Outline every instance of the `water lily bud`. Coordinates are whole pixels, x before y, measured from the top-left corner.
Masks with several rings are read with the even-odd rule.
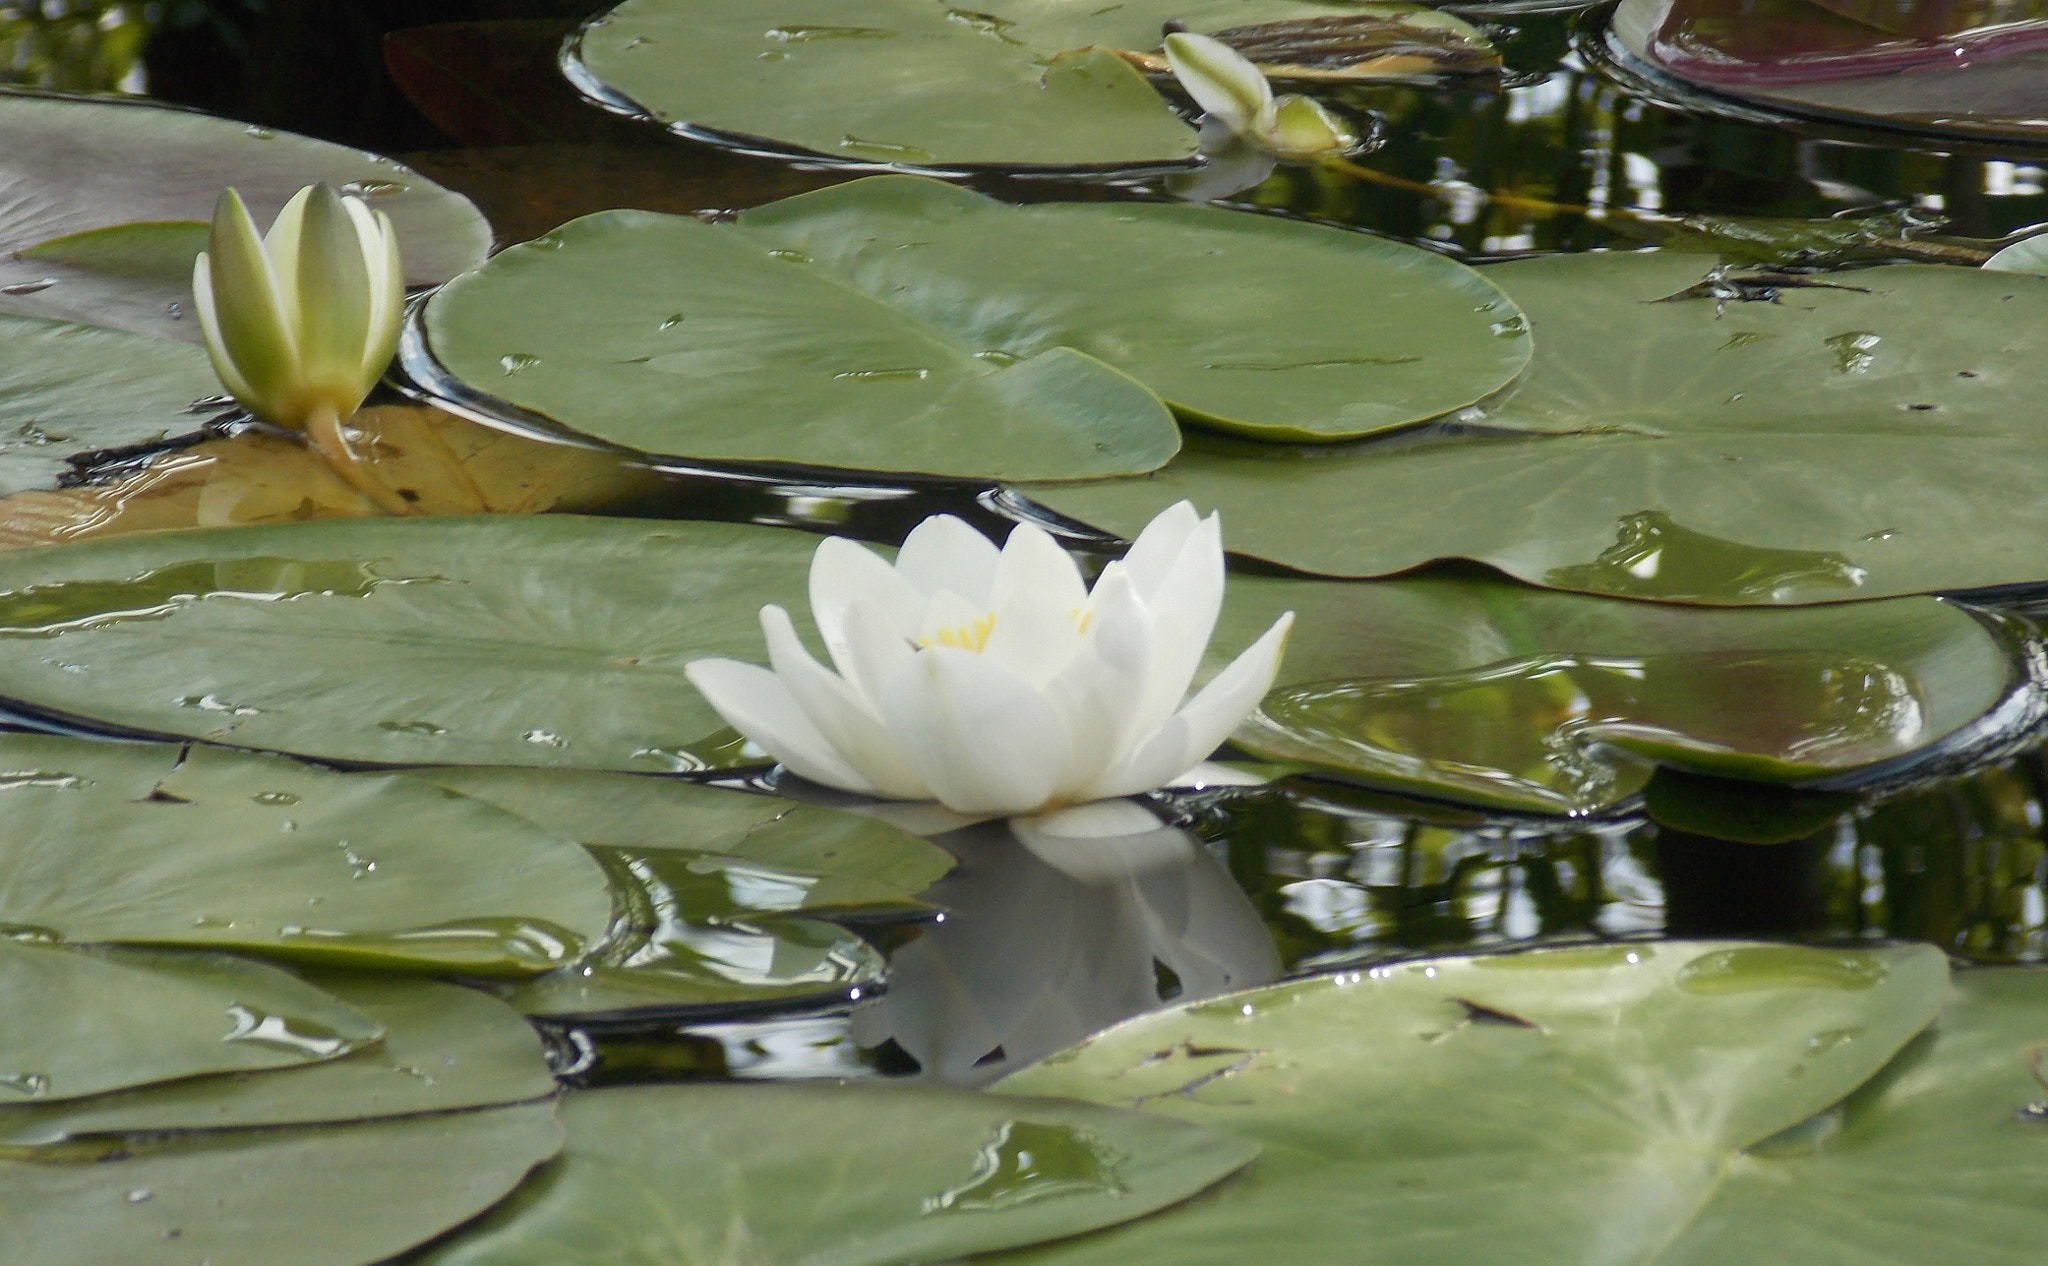
[[[1275,121],[1267,136],[1268,145],[1280,158],[1298,160],[1348,152],[1358,147],[1359,138],[1344,122],[1311,97],[1289,94],[1276,99]]]
[[[765,606],[761,617],[771,668],[721,658],[692,661],[685,672],[726,721],[802,778],[890,800],[932,800],[969,815],[1033,815],[1167,786],[1202,762],[1257,706],[1273,682],[1293,615],[1289,613],[1198,691],[1187,697],[1221,608],[1225,579],[1220,520],[1181,502],[1161,513],[1089,588],[1072,558],[1038,527],[1019,525],[1001,550],[957,517],[935,515],[914,529],[892,563],[853,541],[830,537],[818,546],[809,579],[812,614],[834,668],[813,658],[783,607]]]
[[[217,204],[207,250],[194,262],[194,298],[205,342],[222,383],[253,414],[276,425],[303,430],[316,415],[343,420],[353,414],[384,372],[397,348],[404,300],[403,271],[395,234],[388,217],[322,183],[302,189],[282,210],[267,235],[262,238],[237,191],[225,189]]]
[[[1282,158],[1300,161],[1354,150],[1360,141],[1350,127],[1312,98],[1291,94],[1275,98],[1263,73],[1234,48],[1211,37],[1184,32],[1167,35],[1163,43],[1167,59],[1178,81],[1208,116],[1239,137]]]

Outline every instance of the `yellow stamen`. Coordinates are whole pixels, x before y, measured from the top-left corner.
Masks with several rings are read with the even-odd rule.
[[[983,651],[989,638],[996,618],[993,612],[975,619],[971,624],[941,627],[935,633],[933,637],[919,639],[918,645],[922,647],[943,646],[978,653]]]
[[[1070,610],[1070,618],[1075,624],[1078,632],[1085,635],[1089,628],[1093,612],[1091,607],[1077,608]]]

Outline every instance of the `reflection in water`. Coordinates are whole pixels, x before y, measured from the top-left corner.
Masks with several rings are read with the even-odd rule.
[[[958,869],[924,895],[949,913],[892,956],[887,992],[855,1014],[855,1036],[870,1049],[890,1041],[934,1079],[979,1086],[1111,1024],[1171,1001],[1193,999],[1269,982],[1279,975],[1280,961],[1258,913],[1215,859],[1184,832],[1154,823],[1144,830],[1145,811],[1126,804],[1142,829],[1126,834],[1079,839],[1049,834],[1029,824],[984,823],[938,839],[961,860]]]

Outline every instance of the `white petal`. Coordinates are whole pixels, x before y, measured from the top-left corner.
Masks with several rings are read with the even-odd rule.
[[[1124,766],[1091,790],[1091,798],[1128,795],[1161,787],[1213,752],[1258,705],[1274,680],[1294,613],[1288,612],[1199,692],[1190,702],[1137,747]]]
[[[939,515],[926,518],[908,535],[896,559],[896,570],[920,592],[928,597],[947,590],[978,606],[987,608],[1000,552],[984,535],[953,515]]]
[[[1122,764],[1137,732],[1132,725],[1151,670],[1153,638],[1150,619],[1121,568],[1113,563],[1097,585],[1089,631],[1082,649],[1068,668],[1047,683],[1043,692],[1067,725],[1072,747],[1071,761],[1058,787],[1062,799],[1087,798],[1080,794]]]
[[[203,251],[196,257],[193,281],[195,308],[200,320],[203,340],[218,377],[231,395],[242,401],[254,400],[255,393],[234,363],[222,337],[214,302],[208,255]]]
[[[936,646],[921,651],[886,683],[881,701],[885,721],[910,765],[943,804],[961,813],[1019,814],[1043,809],[1069,762],[1069,748],[1065,725],[1049,703],[1016,676],[980,655]]]
[[[1183,500],[1170,506],[1155,516],[1141,531],[1121,560],[1130,573],[1132,581],[1141,597],[1149,600],[1166,578],[1201,520],[1191,502]]]
[[[876,789],[840,757],[804,713],[784,683],[775,674],[759,666],[726,659],[700,659],[686,664],[684,673],[726,721],[799,776],[831,787],[872,795]]]
[[[373,384],[382,376],[396,352],[402,329],[404,310],[403,266],[399,254],[395,230],[385,212],[372,212],[357,198],[346,199],[356,225],[371,279],[372,295],[362,368],[364,380]]]
[[[1269,128],[1274,107],[1270,85],[1255,65],[1229,45],[1208,36],[1184,32],[1166,35],[1163,45],[1169,65],[1184,89],[1208,114],[1219,119],[1240,136],[1254,136]]]
[[[837,756],[854,769],[883,796],[901,799],[928,799],[931,793],[907,766],[880,718],[849,684],[820,665],[802,644],[787,612],[778,605],[764,606],[760,617],[774,673]]]
[[[891,618],[901,639],[915,638],[925,598],[884,559],[859,543],[841,537],[829,537],[818,543],[809,572],[809,597],[813,619],[839,671],[858,686],[857,675],[844,656],[846,613],[853,603],[863,600],[877,604],[878,612]]]
[[[1165,786],[1198,790],[1212,787],[1235,786],[1264,786],[1272,779],[1230,765],[1204,760],[1169,781]]]
[[[264,248],[278,281],[278,292],[290,325],[295,329],[301,319],[297,284],[298,260],[301,248],[301,233],[306,205],[311,197],[314,187],[309,185],[302,188],[286,203],[263,239]]]
[[[895,670],[915,654],[915,643],[898,626],[899,615],[880,602],[856,601],[845,611],[838,644],[833,647],[835,662],[849,685],[879,714],[880,687]]]
[[[1083,610],[1089,593],[1076,562],[1047,532],[1031,524],[1018,524],[1011,533],[999,556],[989,603],[994,609],[1028,601],[1065,614]]]
[[[1177,709],[1184,698],[1204,655],[1220,611],[1226,584],[1219,515],[1213,514],[1195,524],[1155,589],[1145,596],[1154,634],[1152,672],[1135,724],[1139,734],[1150,733]]]
[[[1040,688],[1070,665],[1086,646],[1083,635],[1065,608],[1056,608],[1031,601],[1028,597],[995,607],[991,629],[982,654],[1012,671],[1035,688]]]

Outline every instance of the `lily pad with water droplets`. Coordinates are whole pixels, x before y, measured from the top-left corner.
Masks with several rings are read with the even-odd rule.
[[[294,1067],[347,1055],[383,1037],[383,1027],[342,1001],[282,971],[225,955],[141,950],[85,950],[0,940],[0,1012],[9,1018],[0,1032],[0,1131],[37,1105],[185,1078]],[[77,1110],[69,1101],[57,1110]]]
[[[1024,1100],[923,1087],[702,1085],[595,1091],[569,1096],[561,1112],[570,1140],[562,1159],[479,1224],[408,1261],[424,1266],[553,1266],[566,1261],[803,1262],[813,1266],[910,1266],[1045,1241],[1145,1216],[1197,1193],[1245,1165],[1257,1149],[1214,1132],[1153,1117],[1051,1100]]]
[[[0,1260],[44,1266],[189,1266],[202,1262],[215,1266],[373,1266],[489,1210],[560,1149],[562,1137],[551,1103],[309,1128],[237,1130],[108,1138],[0,1160]]]
[[[730,858],[775,870],[864,882],[908,897],[922,891],[953,868],[952,855],[925,839],[868,816],[829,807],[664,778],[591,771],[448,767],[418,771],[413,775],[513,812],[552,832],[590,844],[642,852],[671,849]]]
[[[2048,349],[2048,278],[1949,267],[1897,265],[1766,285],[1770,298],[1670,298],[1702,283],[1702,262],[1695,256],[1591,254],[1515,262],[1484,270],[1527,312],[1537,345],[1530,373],[1482,422],[1511,433],[1443,431],[1339,447],[1262,445],[1190,433],[1185,451],[1161,473],[1143,479],[1026,488],[1029,497],[1063,514],[1127,537],[1175,499],[1222,510],[1230,549],[1315,574],[1385,576],[1445,558],[1477,559],[1533,584],[1673,602],[1727,605],[1818,603],[2032,582],[2048,577],[2048,505],[2035,492],[2048,478],[2048,437],[2036,405]]]
[[[190,227],[208,221],[222,187],[235,186],[265,227],[292,194],[305,185],[321,180],[363,195],[395,222],[411,285],[437,283],[481,261],[491,245],[490,228],[469,201],[391,160],[323,141],[140,101],[0,93],[0,287],[0,312],[82,321],[199,343],[200,335],[190,292],[191,256],[204,242]],[[170,267],[177,254],[185,254],[183,271]]]
[[[1715,942],[1665,942],[1430,960],[1283,984],[1139,1017],[1004,1080],[1001,1091],[1088,1099],[1209,1126],[1265,1148],[1246,1179],[1169,1215],[1014,1258],[1043,1266],[1164,1261],[1209,1266],[1253,1260],[1284,1242],[1289,1266],[1355,1264],[1361,1244],[1386,1266],[1487,1261],[1731,1262],[1714,1233],[1742,1217],[1737,1192],[1762,1209],[1782,1200],[1761,1260],[1802,1265],[1866,1260],[1842,1249],[1841,1230],[1795,1216],[1802,1172],[1788,1162],[1783,1185],[1758,1180],[1753,1148],[1825,1110],[1864,1084],[1935,1017],[1947,986],[1946,960],[1934,947],[1831,949]],[[1973,1166],[1945,1173],[1893,1159],[1889,1180],[1932,1189],[1988,1190]],[[2005,1228],[1947,1215],[1957,1239],[2003,1238]],[[1859,1229],[1884,1220],[1886,1206],[1863,1198],[1851,1220]],[[1979,1127],[1948,1120],[1959,1138]]]
[[[530,1101],[550,1096],[557,1089],[537,1035],[520,1014],[475,989],[410,978],[322,975],[300,989],[311,992],[316,985],[382,1028],[382,1041],[324,1061],[257,1075],[246,1072],[209,1076],[55,1104],[25,1103],[0,1107],[0,1146],[38,1146],[91,1137],[176,1130],[215,1130],[337,1122],[414,1115]],[[163,953],[160,957],[170,963],[229,961],[225,956]],[[265,970],[245,962],[247,972]]]
[[[663,771],[677,767],[676,754],[724,726],[684,675],[683,664],[699,656],[763,657],[757,612],[764,602],[790,603],[800,623],[814,538],[792,531],[713,523],[656,523],[549,515],[331,521],[228,530],[153,533],[0,555],[0,638],[23,649],[0,659],[0,698],[136,730],[336,760],[404,765],[461,763]]]
[[[394,775],[333,773],[281,758],[198,747],[103,743],[17,734],[0,737],[0,806],[0,924],[65,941],[236,949],[303,962],[494,975],[532,974],[566,962],[603,934],[610,914],[603,874],[582,848],[490,806]]]
[[[1401,428],[1468,406],[1510,384],[1530,361],[1530,342],[1515,306],[1479,273],[1443,256],[1355,232],[1209,208],[1119,203],[1042,204],[1021,209],[926,177],[878,176],[746,211],[732,226],[626,211],[583,218],[452,283],[424,311],[430,363],[408,363],[428,383],[444,372],[468,389],[626,447],[701,460],[749,461],[972,477],[1090,479],[1142,472],[1162,464],[1177,447],[1167,420],[1082,371],[1095,364],[1132,376],[1190,420],[1274,440],[1334,440]]]
[[[1922,597],[1782,610],[1713,610],[1543,591],[1496,579],[1432,577],[1369,583],[1237,576],[1231,582],[1212,652],[1212,668],[1291,608],[1298,618],[1275,688],[1232,738],[1267,759],[1316,764],[1387,788],[1498,808],[1543,813],[1585,813],[1610,808],[1639,792],[1658,765],[1722,777],[1779,783],[1857,784],[1889,776],[1935,751],[2003,741],[2039,716],[2038,696],[2013,667],[2014,629],[1945,601]]]

